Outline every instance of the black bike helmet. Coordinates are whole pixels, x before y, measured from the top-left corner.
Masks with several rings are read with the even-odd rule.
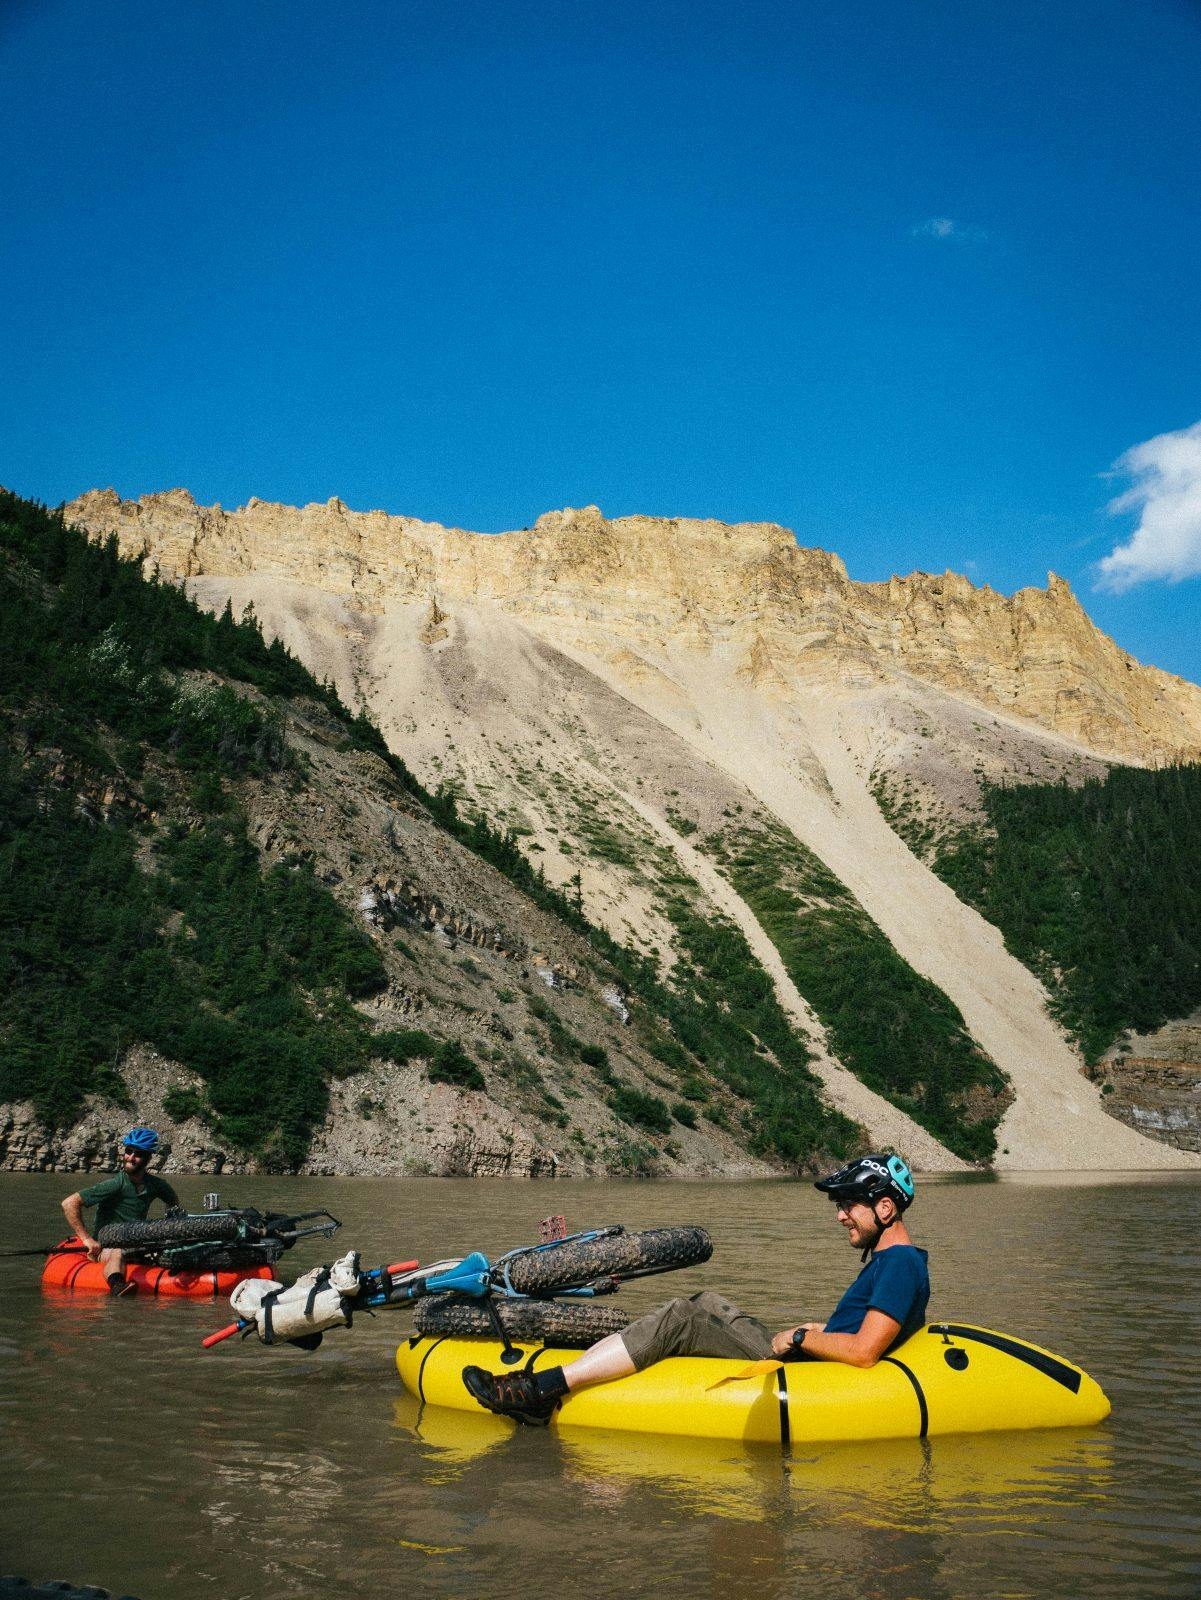
[[[886,1196],[893,1200],[899,1212],[904,1212],[913,1201],[915,1190],[914,1181],[906,1163],[896,1154],[880,1153],[860,1157],[844,1168],[815,1182],[814,1187],[834,1199],[870,1204]]]

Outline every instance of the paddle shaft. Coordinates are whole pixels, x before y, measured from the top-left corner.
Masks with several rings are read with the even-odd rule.
[[[246,1329],[253,1325],[253,1319],[241,1319],[206,1337],[202,1341],[202,1347],[208,1349]]]
[[[63,1253],[81,1253],[85,1251],[85,1247],[81,1244],[70,1244],[24,1249],[0,1251],[0,1257],[5,1258],[30,1257],[39,1255],[44,1256]]]

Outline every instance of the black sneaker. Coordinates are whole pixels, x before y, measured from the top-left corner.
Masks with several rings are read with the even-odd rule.
[[[129,1295],[136,1295],[138,1287],[137,1283],[115,1276],[109,1279],[109,1292],[111,1296],[118,1297]]]
[[[495,1375],[477,1366],[467,1366],[462,1374],[464,1384],[470,1394],[485,1408],[495,1413],[511,1417],[527,1425],[546,1426],[559,1402],[559,1398],[540,1395],[535,1376],[524,1370]]]

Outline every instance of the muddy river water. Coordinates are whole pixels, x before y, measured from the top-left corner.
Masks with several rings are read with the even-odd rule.
[[[200,1337],[230,1319],[225,1303],[46,1296],[36,1260],[0,1260],[0,1570],[97,1584],[147,1600],[246,1600],[388,1595],[664,1595],[905,1597],[1194,1596],[1201,1588],[1201,1181],[1189,1176],[1097,1185],[1046,1180],[926,1183],[911,1217],[916,1240],[931,1250],[932,1318],[970,1321],[1025,1336],[1083,1365],[1113,1398],[1113,1417],[1095,1429],[807,1448],[784,1460],[777,1450],[514,1427],[501,1419],[419,1409],[401,1390],[392,1357],[409,1315],[390,1311],[329,1335],[314,1355],[233,1340],[205,1354]],[[713,1286],[778,1326],[826,1313],[858,1266],[826,1203],[805,1184],[688,1185],[261,1179],[219,1179],[223,1200],[301,1210],[325,1205],[344,1220],[338,1248],[359,1247],[366,1262],[500,1250],[533,1239],[543,1213],[565,1212],[571,1225],[701,1223],[714,1235],[715,1257],[706,1267],[628,1286],[621,1298],[640,1311],[671,1295]],[[0,1250],[57,1238],[57,1200],[74,1182],[60,1175],[0,1175]],[[321,1240],[285,1257],[288,1277],[332,1253]],[[190,1205],[219,1180],[186,1177],[177,1186]]]

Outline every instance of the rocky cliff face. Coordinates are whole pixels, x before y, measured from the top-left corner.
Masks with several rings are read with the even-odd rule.
[[[65,507],[68,517],[96,534],[116,533],[122,554],[140,554],[172,578],[233,580],[251,575],[309,586],[373,616],[405,604],[426,606],[434,629],[441,609],[490,603],[566,645],[600,652],[636,671],[639,659],[670,641],[675,649],[727,659],[741,680],[765,695],[786,697],[804,683],[838,684],[842,689],[916,679],[1073,739],[1102,755],[1151,763],[1201,754],[1201,689],[1137,662],[1094,627],[1062,579],[1007,597],[955,575],[915,574],[877,584],[852,583],[836,555],[802,547],[780,526],[634,516],[608,521],[596,507],[547,513],[530,529],[489,537],[381,512],[353,513],[340,500],[295,508],[253,500],[235,512],[197,505],[186,489],[125,501],[109,490],[89,492]]]
[[[1181,1166],[1196,1158],[1147,1139],[1106,1113],[1115,1098],[1081,1076],[1079,1057],[1050,1018],[1037,980],[1005,952],[996,931],[953,897],[888,825],[874,795],[903,794],[941,827],[972,813],[980,779],[1055,778],[1103,770],[1107,759],[1148,762],[1201,755],[1201,689],[1134,661],[1095,628],[1063,582],[1005,597],[948,573],[855,584],[834,554],[802,548],[781,526],[631,517],[609,521],[595,507],[547,513],[532,528],[490,537],[378,512],[354,513],[338,500],[297,509],[253,500],[236,512],[198,506],[183,489],[123,502],[111,491],[94,491],[65,507],[68,518],[179,581],[208,609],[253,605],[260,623],[353,705],[367,704],[391,745],[431,789],[442,783],[519,837],[526,852],[616,937],[643,950],[668,974],[681,956],[681,906],[702,923],[724,916],[746,937],[797,1032],[808,1039],[829,1098],[880,1143],[896,1143],[927,1169],[959,1164],[929,1133],[843,1068],[810,997],[791,980],[779,941],[738,891],[728,866],[752,837],[797,840],[856,898],[867,919],[917,973],[954,1001],[973,1040],[1009,1079],[1013,1095],[997,1134],[997,1165],[1013,1168]]]
[[[1150,1034],[1129,1033],[1108,1054],[1097,1073],[1112,1096],[1111,1110],[1128,1124],[1182,1149],[1201,1153],[1201,1011],[1186,1018],[1176,1019]]]

